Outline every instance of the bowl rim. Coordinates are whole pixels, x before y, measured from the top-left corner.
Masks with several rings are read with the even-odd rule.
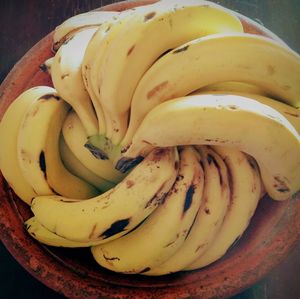
[[[300,211],[300,192],[290,200],[276,203],[274,213],[278,214],[278,222],[272,224],[276,226],[276,234],[271,235],[265,247],[256,243],[256,257],[249,255],[246,259],[253,262],[249,269],[240,255],[239,265],[240,271],[236,271],[234,275],[229,277],[219,269],[217,273],[222,273],[217,282],[219,287],[214,290],[208,290],[211,286],[204,281],[198,282],[199,273],[206,273],[205,270],[197,270],[177,275],[179,278],[190,277],[185,284],[159,286],[152,285],[134,288],[123,285],[118,285],[104,281],[94,280],[87,276],[79,274],[66,267],[53,256],[49,255],[47,247],[35,241],[29,237],[23,226],[23,220],[18,210],[15,196],[1,174],[0,187],[0,238],[4,245],[17,261],[34,277],[50,288],[70,298],[81,298],[85,296],[91,298],[99,298],[99,296],[107,298],[127,298],[137,296],[141,298],[147,298],[155,296],[162,298],[185,298],[191,296],[196,298],[206,296],[228,297],[238,293],[255,283],[263,277],[284,259],[300,239],[300,218],[296,216]],[[41,62],[45,60],[51,53],[52,32],[38,42],[25,54],[13,68],[0,86],[0,116],[2,117],[10,102],[25,89],[35,82],[37,69],[40,63],[33,58],[39,53]],[[108,5],[101,8],[103,10],[122,10],[131,6],[157,2],[152,0],[136,0],[134,1],[124,1]],[[261,33],[268,36],[269,32],[258,25],[257,30]],[[243,16],[245,22],[253,26],[254,22]],[[218,265],[213,264],[209,268],[217,272]],[[31,252],[36,253],[31,256]],[[244,268],[246,272],[241,272]]]

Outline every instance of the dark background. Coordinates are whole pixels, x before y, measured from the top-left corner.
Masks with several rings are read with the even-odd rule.
[[[24,0],[0,0],[0,83],[4,79],[12,67],[34,44],[51,31],[64,20],[70,16],[118,1],[107,0]],[[262,23],[282,38],[295,50],[300,54],[300,0],[252,0],[246,1],[238,0],[213,1],[224,5],[250,17]],[[300,298],[300,243],[291,253],[284,263],[278,266],[266,277],[251,288],[234,297],[234,299],[293,299]],[[1,293],[0,298],[52,298],[57,299],[62,297],[38,282],[19,265],[7,251],[0,241],[0,285]]]

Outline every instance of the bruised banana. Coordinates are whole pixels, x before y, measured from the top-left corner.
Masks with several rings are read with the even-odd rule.
[[[259,166],[267,193],[275,200],[284,200],[289,198],[300,189],[300,137],[296,130],[284,116],[274,109],[251,98],[233,95],[194,95],[167,101],[157,106],[148,113],[133,138],[132,143],[117,164],[118,169],[127,169],[150,150],[154,147],[167,147],[177,145],[202,144],[231,146],[247,153],[255,158]]]
[[[90,27],[99,26],[107,20],[118,14],[117,12],[103,11],[90,11],[90,12],[79,14],[69,18],[61,24],[55,28],[53,39],[53,51],[57,51],[63,43],[76,33],[76,32],[86,28],[86,27]]]
[[[137,86],[132,101],[129,127],[121,145],[125,148],[130,144],[132,137],[146,114],[158,104],[173,98],[184,96],[198,89],[211,84],[228,81],[239,81],[257,85],[274,98],[278,98],[292,106],[300,107],[300,56],[290,49],[266,37],[243,33],[245,34],[219,34],[211,35],[189,42],[168,53],[156,62],[145,74]]]
[[[174,254],[184,241],[194,220],[202,200],[203,184],[204,179],[202,170],[196,150],[191,147],[184,147],[179,153],[179,171],[175,183],[159,207],[138,227],[124,236],[111,242],[92,247],[92,253],[95,259],[101,266],[114,271],[129,274],[143,273],[165,261],[169,257]]]
[[[143,75],[156,60],[164,53],[169,50],[177,47],[189,41],[209,34],[231,32],[243,32],[243,26],[237,17],[229,10],[221,6],[208,1],[190,0],[184,1],[161,1],[154,4],[140,8],[121,26],[119,25],[116,33],[111,37],[108,45],[104,51],[102,61],[104,62],[98,65],[97,76],[97,85],[100,90],[99,99],[104,112],[107,128],[106,137],[110,139],[115,145],[120,143],[126,132],[131,100],[135,89],[139,81]],[[110,31],[107,36],[111,36]]]
[[[116,183],[120,182],[125,176],[124,174],[114,168],[112,162],[109,160],[105,160],[97,159],[85,146],[87,135],[81,122],[78,116],[74,111],[70,111],[65,120],[63,126],[62,130],[65,142],[76,157],[83,165],[97,176],[111,182]]]
[[[232,244],[238,239],[239,239],[248,226],[255,211],[260,198],[261,190],[261,184],[259,172],[255,162],[251,158],[239,151],[221,146],[214,146],[213,148],[223,159],[227,165],[232,180],[231,189],[231,199],[229,208],[221,227],[218,233],[215,237],[212,243],[202,255],[185,268],[185,270],[191,270],[200,268],[210,264],[223,256]]]
[[[255,100],[276,110],[284,116],[293,126],[300,135],[300,110],[291,106],[287,104],[265,96],[259,94],[249,93],[251,91],[247,89],[247,92],[243,91],[239,91],[241,86],[236,86],[228,92],[227,89],[220,89],[222,88],[226,88],[227,85],[225,83],[218,86],[218,91],[212,90],[214,91],[209,91],[209,89],[201,90],[197,91],[194,95],[199,94],[208,94],[212,95],[212,94],[216,95],[221,94],[234,95],[241,96]],[[230,84],[231,88],[234,86]],[[232,90],[236,88],[236,91]],[[248,88],[252,89],[251,87]]]
[[[25,227],[25,228],[32,237],[38,241],[44,244],[51,246],[59,247],[76,248],[88,247],[92,246],[97,245],[98,242],[78,242],[66,239],[48,230],[44,227],[37,221],[35,217],[33,217],[29,219],[24,223]]]
[[[42,96],[29,107],[23,117],[18,131],[17,142],[17,159],[24,177],[38,195],[58,194],[79,199],[84,199],[92,197],[100,193],[97,189],[70,173],[64,166],[61,160],[59,150],[59,138],[63,122],[69,110],[69,105],[65,102],[54,92],[51,94],[47,93]]]
[[[96,241],[107,242],[122,236],[134,228],[152,213],[162,201],[172,186],[177,175],[177,168],[178,162],[175,148],[157,149],[153,151],[120,183],[114,188],[94,198],[79,202],[70,202],[70,199],[59,196],[39,196],[34,199],[31,208],[38,222],[47,229],[66,239],[82,242]]]
[[[48,97],[57,92],[51,87],[39,86],[28,89],[21,94],[10,104],[3,117],[0,124],[0,138],[1,142],[0,153],[0,169],[5,179],[9,184],[19,198],[20,198],[25,202],[30,205],[33,198],[38,195],[25,178],[20,167],[17,156],[17,139],[22,120],[27,111],[31,106],[34,103],[44,96]]]
[[[98,133],[98,123],[90,97],[84,85],[81,70],[83,58],[86,48],[90,40],[97,29],[96,27],[91,28],[89,27],[77,32],[59,48],[51,63],[51,76],[54,87],[60,96],[68,103],[69,103],[76,112],[85,128],[88,136],[91,136]]]
[[[103,192],[107,191],[115,186],[115,184],[100,177],[95,174],[83,165],[72,152],[68,146],[65,142],[63,136],[61,136],[60,139],[60,153],[62,161],[67,169],[73,174],[87,182],[95,187],[99,190]]]
[[[230,202],[230,191],[226,165],[220,156],[210,148],[205,146],[199,146],[198,149],[201,155],[201,160],[204,170],[204,187],[202,203],[192,226],[183,244],[178,249],[169,259],[153,268],[149,269],[142,274],[146,275],[161,275],[173,273],[182,270],[203,253],[204,253],[213,241],[220,229],[225,215]]]

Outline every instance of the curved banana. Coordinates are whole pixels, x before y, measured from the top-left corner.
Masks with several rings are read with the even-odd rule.
[[[87,199],[100,193],[94,187],[68,172],[61,161],[59,150],[59,138],[63,122],[69,109],[69,105],[60,98],[55,92],[45,94],[32,104],[26,112],[21,122],[18,134],[17,147],[18,162],[24,177],[38,195],[58,194],[81,199]]]
[[[124,136],[128,125],[128,116],[132,97],[135,89],[140,79],[153,63],[166,51],[177,47],[189,41],[199,37],[211,34],[225,32],[243,32],[243,28],[241,23],[237,17],[230,11],[221,6],[208,1],[190,0],[184,1],[161,1],[138,10],[118,31],[111,40],[103,55],[103,61],[97,75],[97,86],[100,87],[100,94],[99,98],[106,117],[106,122],[107,128],[111,128],[106,135],[115,145],[119,144]]]
[[[81,242],[98,241],[106,242],[122,236],[131,230],[144,220],[159,205],[174,183],[177,173],[177,167],[176,152],[174,148],[167,149],[158,149],[153,151],[129,174],[127,178],[120,183],[114,188],[94,198],[79,202],[69,202],[70,199],[59,196],[43,196],[37,197],[33,200],[31,208],[38,222],[46,228],[60,236],[67,239]]]
[[[71,105],[79,117],[86,131],[88,136],[91,136],[98,133],[98,123],[90,97],[84,85],[81,70],[83,57],[89,42],[95,32],[98,29],[94,27],[92,28],[88,27],[77,32],[59,48],[51,64],[51,76],[54,87],[62,98]]]
[[[226,215],[223,223],[217,235],[214,239],[212,243],[202,255],[184,269],[187,270],[197,269],[210,264],[223,256],[232,244],[238,239],[239,239],[248,226],[251,219],[255,211],[260,198],[261,190],[260,177],[258,169],[255,163],[243,153],[236,150],[220,146],[214,146],[213,148],[223,159],[227,165],[230,175],[232,181],[231,186],[231,199],[230,206]]]
[[[25,227],[25,228],[32,237],[38,241],[44,244],[51,246],[60,247],[77,248],[88,247],[92,246],[97,245],[98,242],[78,242],[66,239],[48,230],[44,227],[37,221],[35,217],[33,217],[29,219],[24,223]]]
[[[161,102],[174,98],[186,95],[202,87],[219,82],[232,81],[237,81],[249,83],[259,86],[274,98],[279,98],[289,104],[296,107],[300,106],[300,56],[290,49],[270,39],[261,36],[243,33],[245,34],[219,34],[211,35],[189,42],[170,52],[157,61],[145,74],[139,83],[133,97],[132,102],[129,127],[122,143],[124,149],[129,145],[136,130],[147,113]]]
[[[102,178],[102,177],[98,176],[92,172],[82,164],[72,152],[68,146],[65,142],[63,136],[61,136],[60,141],[60,153],[62,161],[67,169],[72,173],[95,187],[101,191],[104,192],[114,187],[116,183],[113,183]]]
[[[25,178],[18,162],[17,153],[17,140],[20,126],[23,118],[30,106],[42,97],[46,95],[50,95],[55,93],[55,89],[45,86],[39,86],[28,89],[18,96],[10,105],[3,116],[0,125],[0,138],[1,142],[0,151],[0,169],[5,179],[9,184],[19,198],[20,198],[25,202],[30,205],[33,198],[38,195]]]
[[[96,79],[98,73],[101,69],[103,60],[103,54],[111,40],[115,35],[119,28],[123,26],[125,17],[129,13],[126,11],[113,18],[113,17],[102,24],[92,38],[87,46],[85,54],[83,58],[82,67],[82,75],[85,86],[89,94],[94,105],[98,120],[99,132],[100,135],[104,135],[107,130],[105,118],[108,116],[104,114],[103,108],[99,100],[100,88]]]
[[[113,17],[118,14],[117,12],[105,11],[92,11],[76,15],[68,19],[58,26],[55,29],[53,37],[53,50],[56,51],[60,48],[61,45],[78,31],[87,28],[85,27],[90,27],[99,26],[107,20]]]
[[[106,180],[111,182],[116,183],[120,182],[125,176],[124,174],[116,170],[110,160],[105,160],[97,159],[85,146],[87,135],[81,122],[78,116],[74,111],[70,111],[64,122],[62,130],[65,142],[76,157],[84,166],[96,175]]]
[[[144,272],[145,275],[162,275],[176,272],[182,270],[208,249],[215,237],[218,233],[222,224],[230,202],[230,192],[227,171],[227,167],[221,157],[210,148],[203,146],[199,146],[198,149],[201,155],[204,172],[204,182],[203,201],[187,237],[179,249],[167,260],[148,271]]]
[[[124,236],[111,242],[99,245],[91,248],[94,258],[101,266],[114,271],[128,274],[143,273],[160,264],[174,254],[184,241],[194,220],[202,200],[203,184],[204,179],[202,170],[196,150],[191,147],[184,147],[179,153],[179,171],[175,183],[160,206],[138,227]]]
[[[192,94],[200,94],[206,94],[213,95],[211,94],[217,95],[222,94],[242,96],[248,98],[255,100],[276,110],[286,118],[293,126],[300,135],[300,110],[287,104],[265,96],[259,94],[251,93],[250,94],[250,90],[246,91],[239,91],[241,86],[236,86],[229,91],[226,89],[221,89],[221,87],[227,88],[226,87],[225,83],[219,86],[217,91],[209,91],[208,88],[204,90],[200,90]],[[230,84],[232,88],[233,86]],[[237,89],[235,90],[232,89]]]
[[[236,148],[247,153],[255,158],[260,168],[264,185],[270,197],[276,200],[284,200],[289,198],[300,189],[300,136],[288,120],[276,110],[253,99],[234,95],[196,95],[176,99],[165,102],[157,106],[148,113],[133,138],[132,143],[117,164],[118,169],[125,169],[138,157],[143,156],[154,147],[165,147],[177,145],[200,144],[224,145]]]

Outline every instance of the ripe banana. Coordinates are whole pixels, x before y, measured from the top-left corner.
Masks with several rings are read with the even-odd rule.
[[[259,172],[257,166],[250,157],[236,150],[220,146],[214,146],[213,148],[223,159],[227,165],[231,179],[231,197],[230,206],[226,215],[223,223],[217,235],[214,239],[213,242],[201,256],[191,263],[192,264],[184,269],[187,270],[197,269],[210,264],[224,255],[229,248],[236,240],[240,238],[243,233],[248,226],[251,219],[255,211],[260,198],[261,188]]]
[[[53,50],[56,51],[59,49],[62,44],[77,32],[88,27],[100,26],[103,23],[108,19],[110,19],[117,14],[117,12],[103,11],[91,11],[85,13],[79,14],[67,19],[67,20],[55,28],[53,39]]]
[[[49,87],[39,86],[28,89],[25,91],[12,102],[6,111],[0,123],[0,138],[1,142],[0,153],[0,168],[4,177],[17,196],[30,205],[32,200],[37,194],[35,191],[25,178],[18,163],[17,152],[17,138],[22,119],[30,106],[42,97],[46,95],[49,96],[55,93],[54,89]]]
[[[270,197],[276,200],[284,200],[289,198],[300,189],[300,136],[288,120],[276,110],[253,99],[234,95],[196,95],[176,99],[165,102],[157,106],[148,113],[133,138],[132,143],[117,164],[118,169],[125,169],[133,163],[137,157],[143,156],[154,147],[167,147],[177,145],[202,144],[231,146],[247,153],[255,158],[260,168],[264,185]]]
[[[153,268],[150,269],[142,274],[146,275],[162,275],[176,272],[182,270],[198,257],[203,254],[213,241],[219,231],[230,202],[230,192],[227,171],[227,167],[221,157],[209,147],[199,146],[198,149],[201,154],[201,163],[203,164],[204,172],[204,182],[203,201],[187,237],[181,246],[169,259]]]
[[[204,179],[202,167],[199,163],[199,158],[196,150],[191,147],[184,147],[179,154],[180,159],[178,176],[175,183],[160,206],[138,227],[124,236],[111,242],[92,247],[92,253],[95,259],[101,266],[114,271],[128,274],[143,273],[167,260],[170,256],[174,254],[184,241],[194,220],[202,200],[203,184]]]
[[[66,239],[48,230],[44,227],[37,221],[35,217],[33,217],[29,219],[24,223],[25,227],[25,228],[32,237],[38,241],[44,244],[51,246],[60,247],[77,248],[88,247],[92,246],[97,245],[97,242],[78,242]]]
[[[219,82],[232,81],[237,81],[249,83],[259,86],[274,98],[279,98],[289,104],[296,107],[300,106],[300,56],[286,47],[270,39],[261,36],[243,33],[245,34],[213,34],[187,43],[163,56],[147,71],[139,83],[133,97],[132,102],[129,127],[122,143],[124,149],[129,145],[136,130],[147,113],[161,102],[174,98],[186,95],[202,87]]]
[[[113,17],[101,25],[90,41],[87,47],[82,63],[82,75],[85,86],[89,94],[94,105],[98,120],[99,130],[99,135],[104,135],[107,129],[106,126],[105,117],[103,109],[99,100],[99,89],[101,88],[96,81],[96,77],[98,72],[102,65],[103,57],[103,53],[107,47],[115,33],[123,24],[124,19],[128,12],[120,13],[120,14],[114,18]]]
[[[255,100],[276,110],[284,116],[293,126],[300,135],[300,110],[284,103],[268,97],[258,94],[250,93],[250,89],[246,91],[239,91],[240,87],[245,87],[243,86],[236,86],[230,89],[236,89],[236,91],[232,90],[228,92],[228,89],[221,89],[221,87],[226,88],[227,84],[224,83],[217,87],[218,91],[209,91],[208,88],[204,90],[200,90],[192,94],[200,94],[208,94],[212,95],[212,94],[216,95],[221,94],[234,95],[246,97]],[[234,86],[230,84],[229,89]]]
[[[65,102],[53,91],[51,94],[47,93],[42,96],[29,107],[22,119],[19,129],[17,140],[17,159],[24,177],[38,195],[59,194],[65,196],[81,199],[89,198],[99,194],[96,188],[76,177],[66,170],[61,160],[59,150],[59,137],[64,119],[69,109],[69,105]]]
[[[177,165],[176,152],[174,148],[167,149],[158,149],[153,151],[129,174],[127,178],[120,183],[114,188],[94,198],[79,202],[70,202],[70,199],[59,196],[41,196],[37,197],[33,200],[31,208],[38,222],[47,229],[60,236],[70,240],[82,242],[97,241],[106,242],[122,236],[135,227],[154,211],[166,195],[174,183],[177,173]]]
[[[62,161],[67,169],[73,174],[78,177],[82,179],[95,187],[99,190],[103,192],[107,191],[115,186],[115,184],[102,178],[98,176],[92,172],[82,164],[72,152],[68,146],[65,142],[63,136],[61,136],[60,139],[60,152]]]
[[[99,67],[97,78],[97,85],[100,90],[100,94],[99,99],[104,111],[107,128],[107,137],[116,145],[120,143],[126,132],[131,100],[135,89],[139,81],[143,75],[156,60],[166,51],[177,47],[189,41],[199,37],[215,33],[234,32],[243,32],[243,28],[241,23],[235,15],[227,9],[211,2],[195,0],[187,0],[185,1],[162,1],[139,10],[127,20],[125,25],[120,28],[117,33],[113,36],[104,52],[102,60],[103,62]]]
[[[114,169],[112,162],[108,160],[97,159],[85,146],[87,135],[81,122],[78,116],[74,111],[70,111],[64,122],[62,130],[65,142],[76,157],[82,164],[92,172],[99,177],[111,182],[116,183],[120,182],[125,176],[124,174]]]
[[[77,32],[59,48],[51,64],[51,76],[54,87],[62,98],[71,105],[79,117],[86,131],[88,136],[91,136],[98,133],[98,123],[90,97],[84,86],[81,70],[83,57],[89,42],[93,35],[96,31],[98,27],[88,27]]]

